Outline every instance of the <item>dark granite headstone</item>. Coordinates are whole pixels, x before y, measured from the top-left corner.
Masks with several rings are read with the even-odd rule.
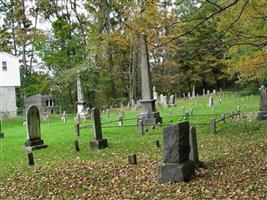
[[[27,140],[25,144],[26,147],[31,147],[32,149],[33,150],[42,148],[46,148],[47,146],[41,138],[40,121],[40,115],[38,107],[33,105],[34,106],[30,106],[27,110],[27,115],[26,113],[27,121],[26,125],[27,129]]]
[[[102,149],[107,147],[108,145],[107,139],[103,139],[102,135],[102,131],[101,122],[100,112],[98,108],[93,108],[92,111],[92,116],[91,116],[93,123],[93,127],[94,137],[93,141],[90,142],[90,145],[91,149]]]
[[[163,138],[163,145],[164,149],[163,154],[163,165],[159,166],[158,177],[158,182],[162,183],[171,182],[184,181],[189,180],[190,176],[194,173],[195,167],[194,162],[189,159],[190,148],[189,139],[189,122],[183,122],[176,125],[172,125],[164,129]]]

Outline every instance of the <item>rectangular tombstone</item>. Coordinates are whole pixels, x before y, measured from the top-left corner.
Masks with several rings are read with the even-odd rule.
[[[199,164],[198,148],[197,143],[196,131],[195,127],[190,127],[189,141],[190,145],[190,150],[189,159],[193,161],[193,163],[194,161],[196,168]]]
[[[98,108],[93,108],[92,111],[92,116],[91,116],[93,123],[93,127],[94,137],[93,141],[90,142],[90,145],[91,149],[102,149],[107,147],[108,146],[107,139],[103,139],[102,134],[101,120],[100,111]]]
[[[42,148],[46,148],[47,146],[41,138],[40,121],[40,113],[38,107],[33,105],[34,106],[31,106],[27,109],[26,120],[27,136],[27,140],[25,144],[26,147],[31,147],[32,149],[33,150]]]
[[[184,181],[188,180],[194,172],[195,168],[194,162],[189,159],[190,148],[189,139],[189,122],[188,121],[177,124],[179,125],[172,125],[164,129],[163,138],[163,165],[160,166],[158,172],[158,182],[160,183],[173,182]]]
[[[163,162],[168,163],[180,163],[184,161],[189,159],[190,146],[189,143],[189,127],[188,122],[184,122],[177,125],[172,125],[164,129],[164,138],[163,136],[164,142],[164,151]]]

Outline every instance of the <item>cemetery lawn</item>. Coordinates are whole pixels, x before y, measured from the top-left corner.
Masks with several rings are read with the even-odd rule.
[[[240,96],[235,93],[227,92],[223,94],[217,94],[214,99],[215,108],[208,108],[208,97],[200,97],[195,100],[178,100],[172,111],[172,115],[181,115],[184,111],[190,111],[193,107],[193,116],[189,118],[190,123],[209,122],[210,118],[219,117],[223,113],[235,112],[239,104],[241,109],[241,121],[235,117],[217,125],[217,134],[212,136],[209,132],[209,126],[196,126],[200,161],[204,161],[204,168],[198,169],[190,182],[169,184],[157,184],[157,167],[162,164],[162,147],[157,148],[154,141],[159,140],[162,145],[162,127],[157,127],[153,130],[149,127],[149,131],[142,135],[138,132],[137,127],[121,127],[103,128],[103,136],[108,139],[108,148],[97,151],[89,150],[89,143],[92,139],[92,132],[91,128],[82,129],[79,141],[81,151],[76,152],[73,143],[76,139],[73,133],[74,116],[68,115],[67,124],[62,123],[58,114],[52,117],[50,126],[42,120],[41,129],[42,138],[49,148],[34,151],[35,166],[28,166],[24,146],[26,139],[26,133],[22,116],[12,120],[4,120],[3,125],[4,139],[0,139],[0,199],[134,199],[236,199],[267,199],[267,121],[254,121],[258,108],[258,96]],[[170,124],[169,108],[159,108],[164,125]],[[111,120],[117,120],[120,111],[115,109],[108,120],[106,113],[102,115],[102,123]],[[127,159],[128,154],[137,154],[137,165],[129,165]],[[136,117],[138,113],[130,110],[126,112],[126,118]],[[172,116],[173,123],[177,123],[183,116]],[[135,124],[136,120],[127,120],[124,124]],[[91,124],[91,119],[86,122],[82,122],[81,126]],[[116,122],[103,125],[103,126],[119,124]],[[201,114],[210,114],[205,116],[195,116]],[[220,95],[223,103],[219,104]]]

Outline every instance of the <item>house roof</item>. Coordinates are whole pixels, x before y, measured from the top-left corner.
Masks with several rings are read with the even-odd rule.
[[[4,54],[8,56],[12,57],[19,60],[19,57],[13,55],[2,51],[0,51],[0,54]]]

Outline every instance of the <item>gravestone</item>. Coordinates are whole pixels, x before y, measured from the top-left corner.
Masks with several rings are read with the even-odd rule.
[[[156,88],[157,87],[153,86],[153,97],[156,101],[158,98],[158,93],[156,92]]]
[[[189,142],[190,146],[190,150],[189,159],[193,161],[196,167],[200,166],[199,165],[199,161],[198,150],[197,142],[196,131],[195,127],[190,127]]]
[[[93,115],[91,116],[93,123],[93,128],[94,138],[90,143],[91,150],[92,149],[102,149],[107,147],[108,145],[107,139],[103,139],[102,132],[101,121],[100,110],[97,108],[93,108],[91,114]]]
[[[185,93],[183,93],[183,97],[185,100],[186,96]]]
[[[83,92],[81,79],[80,75],[80,71],[78,69],[77,74],[77,103],[76,101],[77,108],[77,112],[80,116],[81,118],[85,119],[89,116],[88,113],[86,106],[86,101],[85,101]]]
[[[195,166],[194,162],[189,159],[190,148],[189,139],[189,122],[183,122],[176,125],[172,125],[164,129],[163,138],[163,165],[160,166],[158,172],[158,182],[161,183],[174,182],[187,181],[195,171]]]
[[[141,79],[141,86],[142,100],[139,101],[142,105],[142,110],[139,114],[138,118],[143,120],[144,124],[147,125],[152,125],[160,123],[162,123],[162,119],[159,112],[157,112],[155,103],[156,101],[153,97],[151,83],[151,77],[150,72],[149,61],[147,45],[146,37],[144,34],[140,34],[139,36],[140,42],[139,40],[140,48],[140,59]]]
[[[222,99],[220,97],[219,99],[219,104],[223,103],[222,102]]]
[[[4,138],[4,133],[3,133],[1,128],[2,124],[2,120],[0,120],[0,138]]]
[[[213,94],[215,95],[216,94],[216,90],[214,88],[213,90]]]
[[[195,99],[195,86],[193,86],[192,95],[192,99]]]
[[[213,96],[210,96],[209,99],[209,107],[213,107],[214,105],[214,101]]]
[[[175,106],[175,96],[174,95],[170,95],[169,101],[168,104],[170,106]]]
[[[203,90],[203,96],[205,96],[206,95],[205,90],[204,88]]]
[[[61,118],[61,119],[65,124],[67,120],[67,116],[66,111],[63,111]]]
[[[209,96],[210,95],[210,91],[208,89],[207,91],[207,95]]]
[[[46,148],[47,146],[41,138],[40,119],[40,115],[39,110],[37,106],[32,105],[27,109],[26,118],[27,124],[26,122],[27,134],[27,140],[25,144],[26,148],[30,148],[29,147],[33,150],[42,148]]]
[[[267,88],[266,90],[265,86],[262,85],[259,89],[260,93],[260,105],[257,118],[259,120],[266,120],[267,118]]]
[[[188,99],[191,99],[191,95],[189,91],[187,97],[188,95]]]

